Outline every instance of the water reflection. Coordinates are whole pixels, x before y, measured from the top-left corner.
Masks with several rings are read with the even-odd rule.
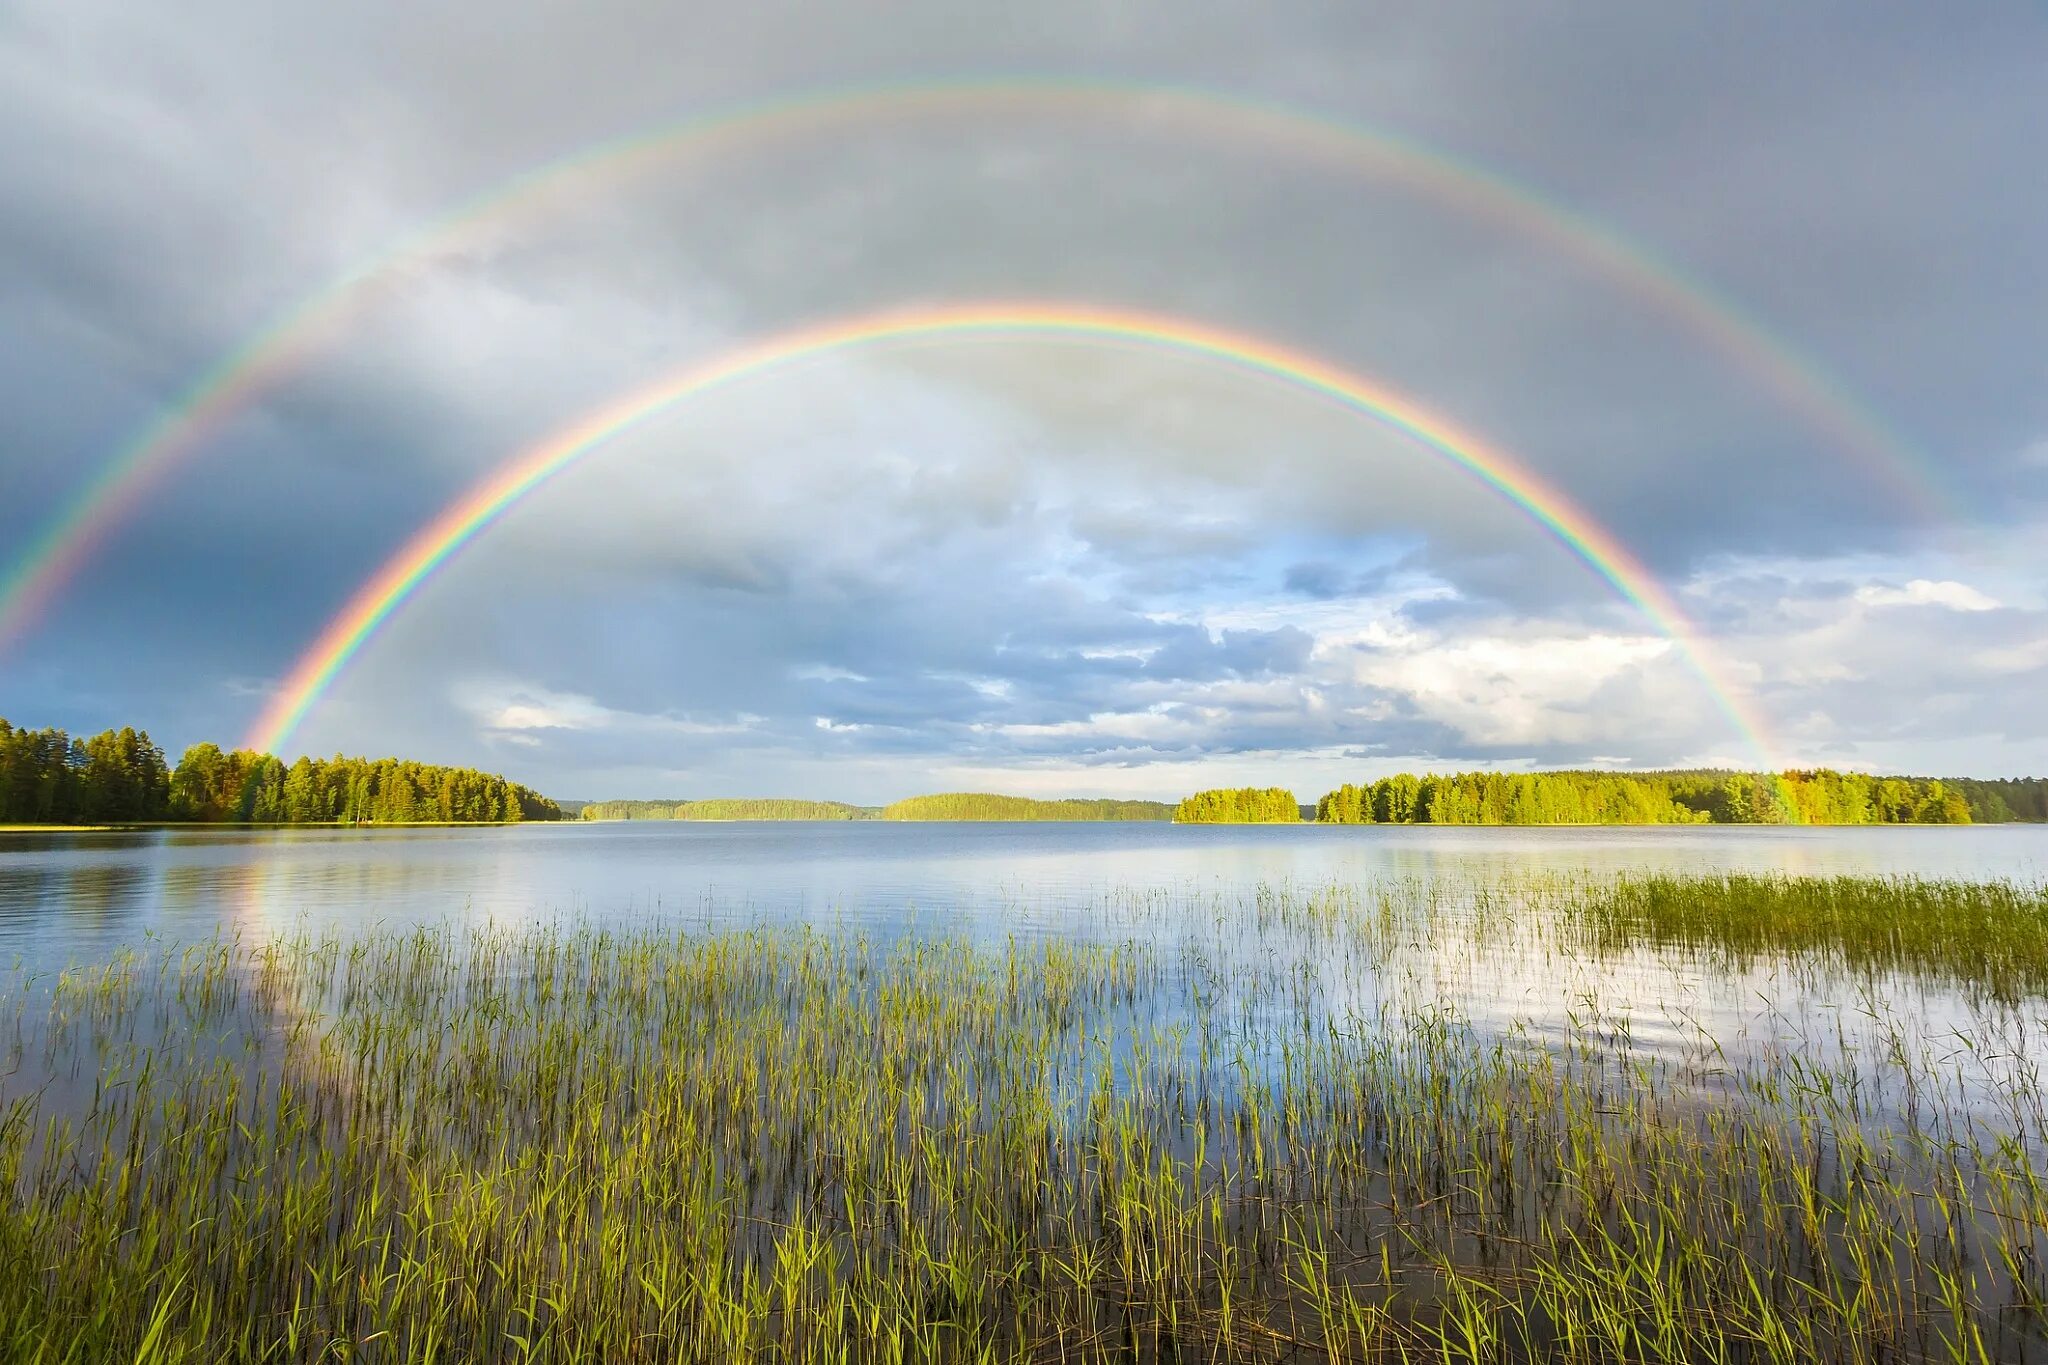
[[[1707,1040],[1749,1057],[1797,1046],[1833,1055],[1859,1030],[1842,1022],[1876,1013],[1858,998],[1880,988],[1914,1023],[1903,1044],[1919,1049],[1983,1023],[1955,990],[1913,980],[1861,981],[1771,959],[1732,965],[1647,947],[1595,955],[1564,940],[1524,903],[1475,900],[1472,889],[1648,871],[1866,873],[2037,880],[2048,861],[2048,827],[1952,829],[1463,829],[1084,825],[624,824],[465,829],[181,830],[12,836],[0,840],[0,961],[21,961],[32,974],[103,961],[144,942],[196,943],[223,932],[251,943],[298,931],[319,935],[437,924],[512,928],[554,922],[698,927],[799,923],[880,942],[909,937],[1145,944],[1219,959],[1290,952],[1333,1018],[1374,1016],[1391,994],[1443,1003],[1485,1033],[1558,1037],[1596,1006],[1641,1049],[1675,1056]],[[1332,951],[1328,934],[1275,934],[1274,908],[1333,896],[1404,906],[1370,956]]]
[[[1201,827],[1150,825],[906,825],[882,824],[620,824],[412,830],[141,831],[0,836],[0,950],[53,966],[96,959],[151,932],[191,940],[226,922],[242,928],[393,926],[445,921],[520,923],[567,916],[620,921],[695,915],[717,922],[773,918],[894,931],[909,920],[985,936],[1091,933],[1092,911],[1112,895],[1234,902],[1258,885],[1311,887],[1397,880],[1484,882],[1545,871],[1595,875],[1648,870],[1890,873],[2039,880],[2048,868],[2048,827],[1857,829],[1508,829]],[[260,904],[242,894],[259,869]]]

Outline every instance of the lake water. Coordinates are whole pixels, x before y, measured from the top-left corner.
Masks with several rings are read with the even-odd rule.
[[[1880,1247],[1856,1264],[1892,1265],[1899,1339],[1938,1346],[1929,1275],[1954,1227],[1928,1193],[1961,1190],[1973,1315],[1997,1360],[2048,1361],[2032,1280],[2048,1257],[2048,996],[1983,989],[1973,976],[1691,942],[1599,941],[1572,932],[1567,901],[1629,872],[1873,874],[2042,884],[2048,877],[2048,827],[1560,829],[649,822],[403,830],[164,831],[0,836],[0,1105],[33,1115],[12,1137],[58,1187],[94,1179],[101,1152],[175,1150],[189,1133],[238,1133],[236,1189],[275,1186],[330,1159],[420,1159],[424,1176],[388,1188],[460,1191],[523,1178],[516,1164],[472,1185],[476,1168],[554,1129],[559,1085],[612,1090],[572,1143],[686,1130],[737,1191],[730,1257],[770,1265],[778,1230],[827,1210],[850,1240],[882,1226],[839,1181],[849,1141],[954,1114],[899,1150],[915,1163],[1002,1152],[976,1218],[1019,1206],[1006,1162],[1034,1150],[1085,1164],[1098,1120],[1171,1157],[1224,1238],[1243,1238],[1282,1201],[1341,1243],[1417,1250],[1348,1264],[1359,1285],[1428,1303],[1451,1259],[1478,1273],[1557,1236],[1552,1211],[1614,1172],[1666,1182],[1642,1228],[1697,1214],[1682,1260],[1739,1250],[1757,1266],[1793,1266],[1799,1237]],[[176,1236],[210,1236],[221,1209],[188,1189],[182,1155],[156,1195]],[[1078,1164],[1047,1167],[1085,1246],[1109,1239]],[[1379,1211],[1435,1209],[1465,1172],[1493,1195],[1390,1236]],[[1834,1222],[1721,1217],[1729,1198],[1789,1210],[1809,1182]],[[936,1239],[967,1225],[950,1204],[895,1197],[887,1217],[930,1216]],[[717,1100],[689,1122],[637,1127],[661,1095]],[[993,1124],[1034,1112],[1054,1117],[1023,1146],[987,1140]],[[286,953],[181,951],[228,933],[244,947],[305,931]],[[283,1124],[310,1103],[354,1143]],[[191,1123],[194,1095],[238,1107],[234,1124]],[[705,943],[691,931],[756,926],[778,931]],[[425,924],[448,934],[334,939]],[[303,1208],[334,1196],[325,1184],[280,1203]],[[1471,1230],[1498,1225],[1504,1239],[1482,1254]],[[280,1130],[301,1145],[269,1165]],[[439,1223],[407,1212],[408,1235]]]
[[[1170,956],[1303,974],[1333,1017],[1444,1004],[1483,1033],[1565,1037],[1591,1009],[1624,1020],[1632,1045],[1674,1055],[1707,1043],[1753,1057],[1784,1049],[1835,1052],[1879,1015],[1906,1021],[1917,1046],[1960,1032],[2015,1048],[2048,1069],[2048,1019],[2039,1000],[1990,1018],[1952,987],[1906,978],[1815,976],[1806,962],[1763,959],[1737,964],[1648,947],[1586,955],[1560,945],[1536,905],[1544,879],[1595,880],[1637,871],[1908,875],[2039,884],[2048,878],[2048,826],[1841,828],[1478,828],[840,822],[608,822],[420,829],[171,830],[0,835],[0,976],[39,993],[60,969],[108,962],[124,949],[190,945],[224,934],[252,945],[284,934],[336,935],[427,926],[516,930],[536,925],[721,928],[805,925],[864,940],[961,939],[986,946],[1046,939],[1141,944]],[[1368,950],[1273,910],[1335,893],[1361,906],[1397,905],[1400,928],[1375,930]],[[1476,912],[1478,893],[1506,887],[1508,914]]]
[[[1840,828],[1491,828],[1018,824],[606,822],[471,828],[250,830],[0,834],[0,960],[36,971],[95,961],[154,938],[190,941],[226,928],[255,938],[289,930],[470,922],[702,920],[713,924],[793,920],[887,936],[906,931],[974,936],[1151,936],[1175,927],[1174,914],[1103,916],[1105,905],[1198,905],[1225,913],[1266,886],[1306,890],[1399,881],[1475,883],[1540,873],[1609,875],[1629,871],[1771,871],[1795,874],[1870,873],[2040,881],[2048,878],[2048,826]]]

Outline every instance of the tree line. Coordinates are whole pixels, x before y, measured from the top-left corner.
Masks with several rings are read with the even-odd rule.
[[[1302,810],[1293,792],[1278,787],[1258,788],[1246,787],[1198,791],[1184,799],[1174,808],[1172,818],[1177,823],[1295,823],[1302,819]]]
[[[1396,774],[1368,784],[1346,784],[1322,796],[1316,804],[1316,821],[1325,824],[1686,824],[1710,822],[1710,814],[1679,801],[1670,789],[1631,777],[1600,773],[1561,772],[1537,774],[1470,773],[1447,775]]]
[[[589,820],[844,820],[877,819],[904,821],[1165,821],[1173,809],[1162,802],[1084,799],[1041,799],[985,793],[942,793],[910,797],[882,807],[864,807],[838,802],[789,799],[724,799],[653,801],[621,800],[593,802],[583,808],[582,818]]]
[[[2048,822],[2048,779],[1951,779],[1951,784],[1964,793],[1970,804],[1974,821],[1990,823],[2014,821]]]
[[[289,765],[272,755],[202,743],[188,748],[174,769],[146,732],[125,728],[77,739],[58,729],[29,730],[0,719],[0,824],[90,824],[150,822],[349,823],[556,821],[563,815],[552,800],[496,774],[392,758],[302,757]]]
[[[1817,769],[1771,774],[1713,771],[1623,773],[1580,771],[1533,773],[1398,774],[1367,784],[1346,784],[1319,798],[1315,819],[1327,823],[1532,824],[1965,824],[2048,819],[2048,779],[1977,780],[1882,776]]]
[[[584,819],[873,819],[953,821],[1175,821],[1183,823],[1292,823],[1309,818],[1322,823],[1457,824],[1946,824],[2048,821],[2048,779],[1942,779],[1871,775],[1816,768],[1774,774],[1711,770],[1626,773],[1570,770],[1535,773],[1398,774],[1363,784],[1346,784],[1321,796],[1311,812],[1283,787],[1202,790],[1177,803],[1080,799],[1046,800],[986,793],[947,793],[913,797],[880,808],[802,800],[718,801],[613,801],[593,803],[582,811]]]
[[[1171,809],[1162,802],[1100,799],[1041,799],[985,793],[943,793],[906,798],[884,807],[880,818],[903,821],[1128,822],[1166,820]]]
[[[728,798],[720,799],[661,801],[614,800],[588,803],[581,809],[582,820],[780,820],[789,821],[874,819],[874,810],[838,802],[772,798]]]

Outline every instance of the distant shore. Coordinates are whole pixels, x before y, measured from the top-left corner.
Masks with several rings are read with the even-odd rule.
[[[583,803],[577,812],[584,821],[643,820],[694,822],[765,820],[799,821],[1051,822],[1166,821],[1172,818],[1173,806],[1162,802],[1081,798],[1043,799],[979,792],[930,794],[910,797],[881,807],[798,798],[734,798],[602,801]]]
[[[16,823],[0,824],[0,834],[110,832],[164,830],[326,829],[331,830],[398,828],[485,828],[548,824],[576,823],[551,821],[437,821],[289,822],[179,821],[145,821],[92,824],[52,824]]]

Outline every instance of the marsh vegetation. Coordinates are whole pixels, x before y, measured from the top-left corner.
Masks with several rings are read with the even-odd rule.
[[[2040,1075],[2048,895],[2028,885],[1775,877],[1523,879],[1260,891],[1215,902],[1150,894],[1105,897],[1084,943],[692,925],[464,927],[154,945],[100,966],[12,981],[0,1153],[0,1346],[11,1358],[65,1360],[852,1360],[1975,1361],[2048,1359],[2048,1094]],[[1762,989],[1779,1003],[1742,1019],[1716,1010]],[[1563,1003],[1542,1013],[1514,1007],[1534,981]]]

